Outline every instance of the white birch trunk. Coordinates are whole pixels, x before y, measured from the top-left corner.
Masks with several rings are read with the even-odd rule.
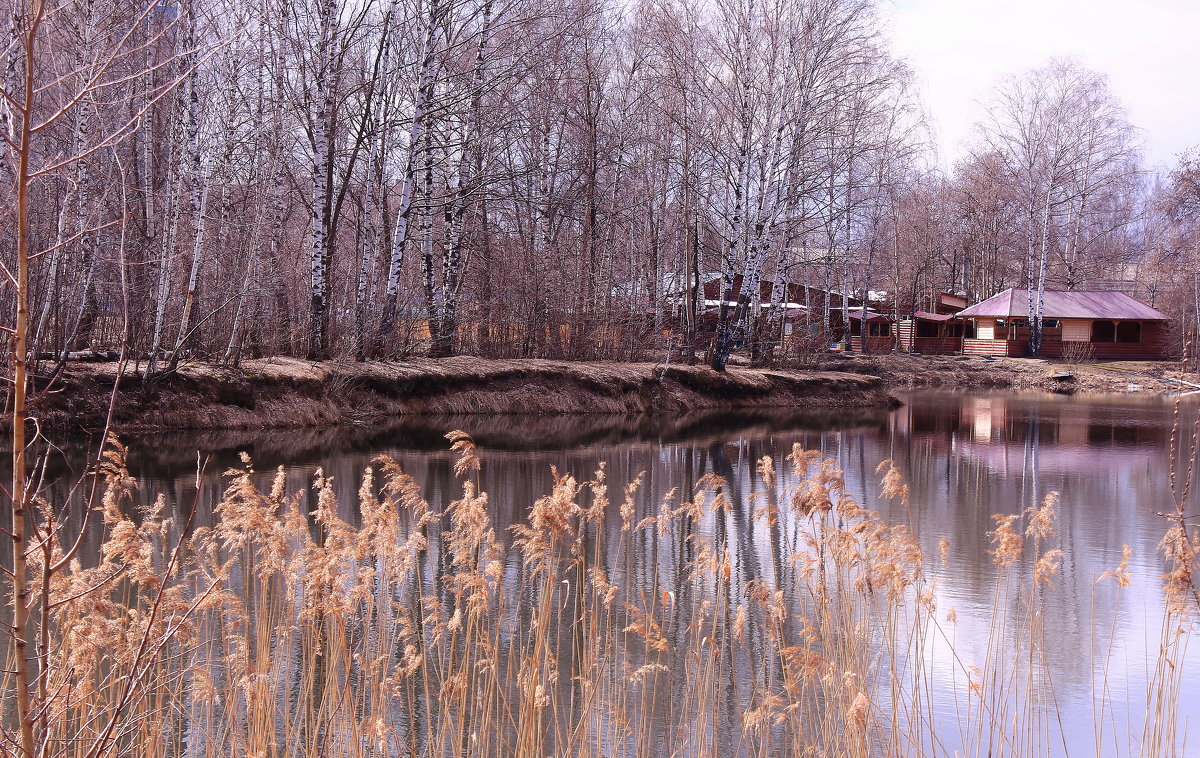
[[[438,355],[449,355],[454,353],[454,338],[457,327],[457,304],[462,272],[464,266],[463,237],[468,198],[476,178],[472,172],[472,167],[477,166],[476,155],[486,68],[486,57],[492,25],[493,0],[487,0],[484,4],[474,67],[472,74],[470,103],[463,132],[463,142],[452,195],[453,201],[446,211],[446,231],[440,299],[442,307],[438,334],[434,335],[433,352]]]
[[[376,209],[376,199],[378,183],[376,179],[382,157],[382,135],[376,134],[371,140],[367,171],[368,177],[364,198],[363,219],[364,227],[356,285],[355,306],[355,352],[358,360],[365,360],[366,356],[367,301],[370,273],[377,249],[378,239],[378,227],[375,219]]]
[[[197,187],[190,193],[193,218],[193,243],[189,274],[185,291],[185,300],[175,344],[171,354],[170,364],[173,369],[180,360],[182,349],[191,335],[194,309],[199,286],[199,276],[203,261],[205,229],[205,219],[209,190],[206,182],[202,187]]]
[[[338,7],[335,0],[322,0],[319,12],[320,27],[316,53],[316,71],[314,77],[314,100],[318,108],[312,120],[313,144],[311,218],[310,277],[311,294],[308,357],[314,360],[326,357],[327,345],[327,324],[331,287],[329,266],[331,261],[332,189],[334,150],[334,98],[335,94],[334,49]]]
[[[431,131],[425,131],[425,142],[422,152],[424,164],[422,168],[422,200],[419,218],[419,239],[421,243],[421,259],[422,277],[426,301],[426,309],[429,336],[433,338],[440,330],[440,303],[437,298],[438,293],[435,286],[434,275],[433,226],[432,222],[434,189],[434,159]]]
[[[426,141],[425,136],[435,77],[436,47],[442,0],[430,0],[421,49],[421,60],[408,143],[408,151],[390,254],[384,304],[374,352],[378,355],[384,352],[386,343],[393,331],[398,303],[400,284],[416,179],[416,168],[421,159],[421,151]]]
[[[193,231],[192,255],[182,314],[170,362],[172,368],[177,366],[183,348],[190,335],[193,312],[199,284],[199,274],[203,259],[206,226],[204,217],[207,203],[208,187],[203,175],[203,158],[200,145],[199,126],[200,111],[199,102],[199,71],[194,65],[188,76],[186,93],[187,103],[186,134],[187,146],[187,184]],[[195,47],[195,23],[189,11],[185,39],[187,50]]]
[[[0,64],[0,84],[6,92],[18,92],[20,55],[21,47],[19,41],[20,19],[18,15],[18,6],[14,3],[3,12],[2,24],[3,34],[0,38],[0,45],[7,52]],[[7,184],[16,178],[16,161],[15,156],[9,145],[17,143],[17,120],[7,99],[0,97],[0,163],[0,179]]]
[[[161,241],[161,258],[159,264],[154,320],[148,366],[145,377],[150,378],[157,370],[157,363],[163,348],[166,313],[174,271],[179,222],[181,213],[179,199],[182,194],[183,184],[182,172],[178,168],[177,161],[172,160],[168,176],[168,185],[172,190],[167,198],[167,227]]]
[[[715,342],[711,365],[714,370],[724,371],[736,339],[736,319],[730,308],[740,249],[745,247],[748,237],[744,217],[749,201],[750,167],[752,128],[750,100],[751,77],[750,72],[750,42],[749,38],[753,13],[753,2],[749,2],[747,18],[743,20],[739,34],[741,65],[740,78],[740,138],[733,215],[731,219],[730,239],[726,251],[722,275],[721,301],[719,307]],[[739,293],[739,306],[751,296],[744,278]]]

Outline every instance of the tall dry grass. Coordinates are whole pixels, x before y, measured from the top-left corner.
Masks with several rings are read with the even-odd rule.
[[[956,657],[954,611],[936,604],[946,556],[926,556],[907,526],[891,524],[849,496],[837,463],[797,446],[784,462],[798,485],[783,487],[774,460],[762,458],[750,511],[735,513],[725,482],[709,474],[688,493],[671,493],[652,515],[638,518],[635,480],[614,495],[602,466],[588,482],[555,473],[551,491],[531,505],[527,522],[498,534],[478,482],[479,459],[469,436],[453,433],[461,492],[439,513],[424,499],[421,484],[384,456],[362,478],[354,523],[335,499],[331,479],[317,473],[315,511],[304,512],[301,493],[286,492],[282,470],[261,489],[250,460],[231,472],[214,528],[195,528],[167,515],[164,501],[135,514],[123,447],[113,442],[100,471],[106,492],[99,513],[108,534],[96,566],[73,563],[46,587],[38,704],[40,756],[742,756],[1043,755],[1063,748],[1054,685],[1045,662],[1045,585],[1054,581],[1063,559],[1055,533],[1055,497],[1017,515],[996,516],[990,553],[1000,573],[990,601],[995,612],[982,661]],[[1197,534],[1183,517],[1163,542],[1168,561],[1167,621],[1136,755],[1179,755],[1180,661],[1195,613]],[[964,685],[948,695],[934,683],[928,650],[939,647]],[[1102,674],[1097,689],[1096,752],[1103,752],[1112,710]],[[909,492],[895,466],[880,466],[884,495],[906,506]],[[769,542],[770,565],[746,572],[745,535]],[[1130,579],[1125,561],[1100,579],[1124,586]],[[5,730],[0,750],[19,756],[12,732]],[[3,676],[6,711],[13,680]],[[741,536],[722,526],[740,518]]]

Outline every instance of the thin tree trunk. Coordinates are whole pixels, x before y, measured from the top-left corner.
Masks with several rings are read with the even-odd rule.
[[[749,296],[744,276],[739,293],[738,305],[732,312],[729,304],[732,299],[739,251],[743,245],[746,225],[743,217],[749,205],[749,184],[752,125],[750,103],[750,61],[749,28],[741,31],[741,83],[740,124],[741,130],[733,215],[731,221],[730,238],[726,253],[723,270],[722,291],[711,367],[718,371],[724,371],[736,340],[736,326],[743,308],[742,304]]]
[[[205,215],[208,193],[208,187],[202,176],[203,164],[199,135],[199,123],[200,113],[199,102],[198,71],[194,64],[187,78],[187,111],[186,130],[188,167],[187,181],[193,229],[192,256],[183,310],[174,347],[170,359],[170,366],[173,370],[180,360],[182,349],[190,335],[194,306],[199,285],[199,274],[204,255]],[[189,7],[185,44],[188,50],[195,47],[195,24]]]
[[[335,0],[323,0],[319,10],[321,27],[317,53],[317,69],[314,80],[314,100],[318,106],[313,118],[313,147],[311,217],[310,280],[311,289],[308,356],[311,361],[327,357],[329,309],[332,286],[330,266],[334,241],[331,237],[333,222],[333,187],[335,148],[336,97],[335,46],[338,6]]]
[[[25,541],[27,509],[32,497],[27,471],[26,407],[29,268],[30,252],[30,235],[31,135],[35,93],[36,41],[45,10],[39,2],[25,19],[22,95],[19,117],[20,125],[17,142],[16,193],[17,236],[16,245],[15,319],[12,341],[13,380],[11,402],[12,481],[9,493],[12,499],[10,538],[12,542],[12,619],[9,631],[14,651],[9,657],[15,676],[17,722],[23,758],[34,758],[36,751],[34,724],[36,718],[30,673],[30,657],[27,652],[30,619],[28,548]]]
[[[400,283],[416,178],[416,167],[422,159],[420,152],[426,143],[425,134],[433,97],[438,26],[441,16],[441,0],[431,0],[423,37],[420,68],[409,136],[408,153],[393,236],[385,294],[380,323],[373,352],[377,356],[382,354],[393,331],[398,305]]]
[[[172,161],[167,184],[173,189],[167,200],[168,208],[168,219],[166,233],[162,236],[160,245],[162,256],[159,264],[154,323],[148,365],[144,376],[147,380],[157,371],[157,364],[163,344],[166,310],[169,299],[174,270],[179,221],[181,212],[179,199],[182,192],[182,175],[177,166],[177,161]]]
[[[446,230],[440,301],[442,308],[438,331],[434,337],[431,353],[440,357],[454,354],[454,341],[457,330],[457,304],[462,275],[464,229],[468,198],[476,178],[471,168],[481,166],[478,128],[480,124],[487,49],[490,39],[492,22],[493,0],[487,0],[483,8],[480,32],[471,84],[471,100],[467,116],[452,205],[448,206],[445,218]]]
[[[376,174],[378,165],[382,157],[377,146],[381,138],[377,137],[372,139],[371,155],[368,161],[368,179],[365,191],[363,214],[364,228],[356,286],[355,307],[355,350],[356,358],[361,361],[366,360],[367,356],[366,334],[368,286],[372,264],[376,253],[378,234],[375,219],[375,199],[377,192]]]

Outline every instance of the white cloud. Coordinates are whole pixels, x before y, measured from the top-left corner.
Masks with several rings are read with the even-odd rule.
[[[1176,153],[1200,144],[1200,57],[1194,37],[1200,26],[1200,1],[1186,0],[897,0],[883,9],[897,53],[909,60],[917,75],[925,103],[933,116],[943,165],[950,166],[964,154],[965,143],[993,86],[1004,76],[1044,64],[1052,57],[1072,57],[1089,67],[1108,75],[1113,92],[1128,109],[1131,122],[1142,130],[1149,165],[1173,165]]]

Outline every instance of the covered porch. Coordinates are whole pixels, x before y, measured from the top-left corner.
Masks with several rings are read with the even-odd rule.
[[[850,349],[857,352],[872,353],[885,353],[892,352],[894,346],[893,327],[892,319],[884,315],[867,311],[863,309],[849,311],[850,327]]]
[[[1166,321],[1102,319],[1044,319],[1041,355],[1049,358],[1088,359],[1159,359],[1165,357],[1167,326]],[[1022,357],[1027,355],[1031,327],[1027,319],[977,318],[974,337],[963,338],[963,352],[969,354]]]
[[[963,339],[974,336],[973,323],[962,319],[953,314],[938,314],[921,311],[917,311],[909,318],[902,320],[898,325],[898,336],[903,349],[919,354],[940,355],[955,354],[963,349]]]

